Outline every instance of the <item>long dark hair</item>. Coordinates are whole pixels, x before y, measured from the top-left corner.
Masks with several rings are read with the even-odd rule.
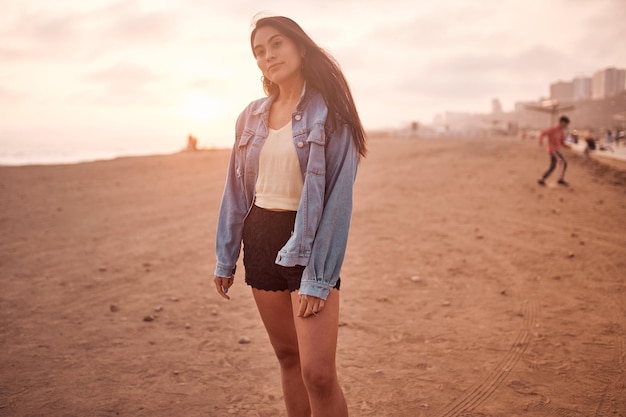
[[[256,32],[259,28],[269,26],[277,30],[296,44],[300,50],[304,50],[304,55],[302,69],[302,74],[307,84],[321,93],[329,110],[328,114],[330,125],[337,128],[342,122],[349,124],[355,144],[361,156],[365,156],[367,152],[365,134],[348,84],[336,60],[313,41],[296,22],[289,18],[281,16],[272,16],[258,19],[255,23],[250,39],[252,48]],[[268,96],[279,94],[279,87],[264,77],[263,82],[264,90]]]

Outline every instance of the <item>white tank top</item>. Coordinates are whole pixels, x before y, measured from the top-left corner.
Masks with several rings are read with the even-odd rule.
[[[256,196],[255,205],[267,209],[297,211],[303,187],[303,181],[297,153],[293,142],[292,131],[292,122],[277,130],[270,128],[259,158],[259,171],[256,184]]]

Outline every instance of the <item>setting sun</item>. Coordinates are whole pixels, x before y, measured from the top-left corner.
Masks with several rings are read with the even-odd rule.
[[[220,104],[218,99],[212,99],[201,93],[192,92],[184,94],[178,107],[178,110],[181,115],[191,120],[201,122],[209,122],[219,117],[220,111]]]

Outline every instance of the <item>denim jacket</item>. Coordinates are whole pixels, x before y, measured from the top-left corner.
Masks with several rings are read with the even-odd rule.
[[[352,209],[352,198],[359,157],[349,125],[344,123],[332,130],[326,123],[328,109],[321,94],[313,89],[305,89],[292,116],[292,133],[294,145],[299,159],[304,184],[291,237],[277,255],[276,263],[286,267],[305,265],[299,293],[325,299],[338,280],[346,248]],[[259,155],[268,133],[268,118],[273,96],[254,101],[242,112],[237,121],[235,142],[231,155],[218,221],[216,241],[217,264],[214,275],[225,277],[233,276],[240,252],[244,221],[255,201],[255,189],[259,166]]]

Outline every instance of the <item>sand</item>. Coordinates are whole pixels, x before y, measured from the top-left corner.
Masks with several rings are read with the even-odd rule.
[[[401,417],[426,416],[626,416],[626,174],[570,153],[569,188],[558,188],[553,177],[545,189],[536,185],[537,176],[547,168],[547,155],[534,142],[499,138],[472,140],[372,139],[369,156],[360,166],[350,240],[342,277],[342,306],[337,365],[352,416]],[[215,223],[229,152],[214,151],[60,166],[0,167],[0,416],[284,416],[278,366],[241,271],[228,302],[219,298],[212,286]]]

